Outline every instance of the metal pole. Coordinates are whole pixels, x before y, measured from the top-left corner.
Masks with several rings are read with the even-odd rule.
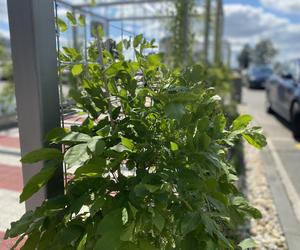
[[[77,26],[72,26],[72,30],[73,42],[73,48],[77,50],[79,49],[77,38],[78,38],[77,31]],[[76,15],[76,11],[73,7],[72,9],[72,13],[75,17]]]
[[[216,0],[216,5],[215,24],[215,32],[214,51],[214,62],[216,65],[220,65],[221,63],[222,57],[221,53],[222,54],[222,31],[222,0]]]
[[[12,54],[14,70],[14,78],[16,89],[16,93],[18,120],[22,155],[36,149],[44,147],[44,136],[50,129],[60,126],[60,113],[58,87],[57,66],[55,35],[54,12],[53,0],[7,0],[11,39]],[[56,175],[49,183],[46,188],[44,188],[26,202],[26,209],[31,210],[40,205],[46,199],[63,193],[63,168],[58,168]],[[42,163],[22,166],[24,184],[43,167]]]
[[[205,63],[208,63],[209,49],[209,44],[210,30],[211,12],[211,0],[206,0],[205,5],[205,15],[204,32],[204,44],[203,55],[203,59]]]
[[[183,14],[182,19],[183,17],[182,28],[182,36],[184,49],[183,50],[184,55],[183,56],[184,62],[186,66],[188,62],[189,44],[189,18],[188,14],[189,10],[189,0],[183,0],[183,4],[182,6],[183,10]]]
[[[160,3],[163,1],[161,0],[137,0],[139,1],[133,0],[125,0],[127,1],[121,0],[123,1],[110,1],[102,2],[104,1],[95,4],[95,7],[107,7],[119,5],[139,5],[147,3],[152,4],[156,3]],[[91,7],[91,4],[89,3],[85,4],[82,4],[72,5],[76,8],[86,8]],[[163,0],[166,2],[175,2],[175,0]]]

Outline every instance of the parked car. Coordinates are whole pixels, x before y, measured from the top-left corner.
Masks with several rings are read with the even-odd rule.
[[[266,95],[267,111],[270,113],[275,112],[286,120],[290,122],[292,126],[292,131],[295,138],[300,138],[300,59],[294,60],[284,63],[281,68],[276,71],[269,79],[266,84]]]
[[[249,88],[263,88],[267,79],[271,76],[273,72],[270,66],[266,65],[251,65],[248,70],[247,72],[246,79],[246,83]]]

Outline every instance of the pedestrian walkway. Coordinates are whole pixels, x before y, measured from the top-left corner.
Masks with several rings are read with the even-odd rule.
[[[21,167],[20,158],[20,153],[19,134],[17,128],[13,128],[5,131],[0,132],[0,250],[7,250],[14,244],[14,240],[3,241],[4,234],[7,228],[10,227],[10,223],[19,219],[25,211],[25,203],[19,204],[19,196],[21,192],[23,185],[22,171]]]
[[[19,196],[23,188],[23,181],[22,170],[20,161],[21,155],[20,151],[19,132],[18,128],[11,128],[4,131],[0,131],[0,250],[5,250],[9,249],[14,244],[15,240],[8,240],[4,241],[3,239],[6,229],[10,227],[10,223],[17,220],[24,214],[25,210],[25,203],[19,204]],[[75,124],[80,124],[85,118],[85,116],[69,115],[64,122],[65,127],[69,127]]]

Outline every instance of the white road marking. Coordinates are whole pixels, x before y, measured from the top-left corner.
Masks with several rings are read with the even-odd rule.
[[[290,201],[294,210],[294,212],[298,221],[300,222],[300,198],[290,178],[287,173],[285,168],[276,150],[274,145],[270,139],[267,139],[269,149],[274,160],[275,164],[275,166],[281,178],[282,183],[283,183]]]

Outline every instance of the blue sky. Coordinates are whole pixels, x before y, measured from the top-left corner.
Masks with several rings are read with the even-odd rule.
[[[279,52],[276,60],[281,61],[296,58],[300,58],[300,0],[224,0],[225,22],[225,38],[232,44],[234,59],[244,44],[248,43],[253,46],[261,39],[271,39]]]
[[[272,40],[279,52],[277,60],[281,61],[293,58],[300,58],[300,0],[224,0],[225,24],[224,32],[225,39],[231,43],[233,54],[233,62],[235,65],[237,54],[246,42],[253,46],[259,41],[267,38]],[[134,29],[135,33],[144,33],[147,38],[163,38],[166,34],[159,21],[154,21],[146,22],[140,21],[139,23],[131,24],[128,21],[124,27]],[[0,0],[0,35],[9,37],[6,3],[6,0]],[[153,14],[162,10],[154,4],[148,4],[143,10],[139,8],[137,13],[136,8],[128,8],[125,14],[134,15],[143,15],[147,13]],[[114,9],[115,13],[123,15],[125,13]],[[203,41],[200,30],[198,40]],[[84,0],[69,0],[72,2]],[[101,14],[105,14],[105,10],[103,10]]]

